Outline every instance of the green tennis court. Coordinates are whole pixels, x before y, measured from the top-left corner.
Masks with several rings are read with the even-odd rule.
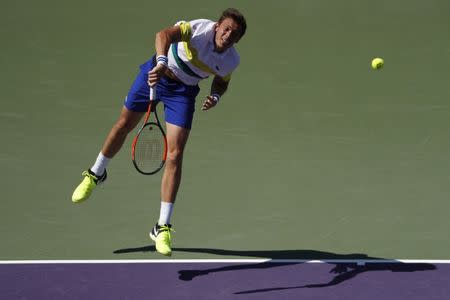
[[[81,178],[81,172],[93,163],[110,128],[118,116],[124,98],[141,64],[154,53],[154,33],[181,20],[204,18],[216,19],[225,7],[238,7],[248,19],[248,31],[237,47],[241,55],[241,63],[221,104],[209,112],[201,112],[200,106],[211,81],[203,82],[191,135],[185,155],[182,183],[173,216],[175,248],[223,249],[227,251],[174,251],[173,257],[180,259],[234,258],[233,253],[247,253],[251,259],[260,251],[292,251],[298,254],[304,250],[341,254],[361,253],[373,257],[391,259],[449,259],[450,159],[450,91],[448,87],[450,60],[450,2],[442,0],[420,1],[259,1],[233,1],[225,3],[206,1],[172,1],[168,10],[166,2],[80,1],[68,2],[45,1],[3,1],[0,5],[0,37],[2,41],[0,77],[2,88],[0,120],[2,146],[0,151],[1,187],[0,233],[2,237],[0,260],[107,259],[161,259],[155,252],[133,251],[118,254],[116,250],[149,247],[148,232],[158,216],[160,176],[142,176],[131,166],[130,138],[108,168],[109,179],[85,204],[73,205],[69,197]],[[370,68],[371,58],[384,57],[385,67],[377,72]]]

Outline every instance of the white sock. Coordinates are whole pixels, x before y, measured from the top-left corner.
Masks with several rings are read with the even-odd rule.
[[[100,152],[96,160],[95,164],[91,167],[91,171],[97,175],[98,176],[99,176],[103,175],[106,168],[108,164],[111,159],[103,155],[102,152]]]
[[[172,214],[173,208],[173,204],[175,203],[172,203],[161,201],[160,216],[158,221],[158,225],[170,224],[170,219]]]

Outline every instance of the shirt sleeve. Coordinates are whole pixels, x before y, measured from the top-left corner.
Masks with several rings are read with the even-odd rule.
[[[192,29],[190,23],[185,21],[181,21],[176,23],[176,25],[180,26],[181,32],[181,40],[185,42],[187,42],[191,39],[192,33]]]

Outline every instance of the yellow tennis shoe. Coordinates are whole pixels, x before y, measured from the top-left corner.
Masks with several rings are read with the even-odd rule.
[[[106,169],[102,176],[99,177],[89,169],[88,171],[85,171],[81,174],[85,177],[84,178],[80,184],[78,186],[73,193],[72,198],[72,202],[77,203],[83,202],[84,201],[89,198],[94,188],[101,183],[105,181],[107,177],[107,174]]]
[[[161,225],[156,224],[152,229],[150,233],[149,232],[150,238],[154,241],[155,241],[156,250],[163,255],[167,256],[171,256],[172,252],[171,247],[171,231],[175,231],[172,229],[172,225],[169,224]]]

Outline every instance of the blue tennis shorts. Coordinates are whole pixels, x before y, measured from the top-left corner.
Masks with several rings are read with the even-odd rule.
[[[191,129],[193,117],[195,109],[195,99],[201,89],[197,86],[190,86],[163,76],[156,86],[156,94],[155,101],[164,103],[165,122],[172,124],[188,129]],[[126,98],[124,104],[126,108],[132,111],[143,112],[147,112],[149,101],[149,96],[148,73],[155,65],[155,57],[153,56],[150,60],[140,66],[140,71],[132,85]]]

